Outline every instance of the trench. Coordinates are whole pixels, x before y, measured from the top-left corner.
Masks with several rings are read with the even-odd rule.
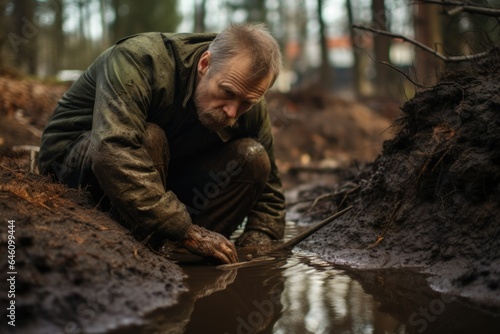
[[[130,326],[110,332],[114,334],[145,333],[219,333],[223,334],[276,333],[283,334],[330,333],[498,333],[500,326],[500,318],[496,312],[450,295],[441,294],[430,287],[425,276],[409,269],[363,270],[336,266],[323,261],[313,254],[294,250],[290,255],[254,266],[228,270],[221,270],[212,265],[202,264],[181,265],[187,276],[186,283],[190,291],[181,295],[179,302],[174,307],[158,310],[146,316],[143,324]],[[303,229],[294,223],[287,223],[285,241]]]

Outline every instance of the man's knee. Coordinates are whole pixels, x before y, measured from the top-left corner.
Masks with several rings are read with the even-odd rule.
[[[264,147],[254,139],[248,138],[237,140],[237,160],[241,169],[242,176],[253,181],[261,183],[266,183],[271,171],[271,166],[268,154]]]
[[[157,125],[153,123],[146,123],[146,128],[144,133],[143,146],[147,151],[153,163],[153,166],[158,172],[162,181],[163,186],[166,187],[167,170],[170,158],[170,152],[167,138],[165,132]]]
[[[168,141],[165,132],[157,124],[151,123],[146,123],[146,128],[144,134],[144,140],[143,144],[146,149],[150,155],[152,159],[155,164],[167,164],[170,157],[169,150]]]
[[[143,143],[146,148],[157,148],[164,145],[168,148],[168,143],[166,135],[162,128],[156,124],[147,122],[144,134],[144,143]]]

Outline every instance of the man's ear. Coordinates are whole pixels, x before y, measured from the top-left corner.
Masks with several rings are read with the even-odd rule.
[[[205,75],[208,70],[209,67],[211,54],[210,51],[205,51],[201,56],[198,63],[197,68],[198,74],[201,76]]]

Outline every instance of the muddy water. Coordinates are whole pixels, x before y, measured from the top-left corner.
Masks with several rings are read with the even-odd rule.
[[[190,290],[183,295],[178,305],[148,316],[145,325],[124,330],[119,333],[277,333],[428,333],[500,333],[500,321],[497,310],[485,310],[453,297],[438,294],[430,289],[424,277],[408,270],[364,271],[334,267],[309,254],[295,252],[287,257],[263,263],[255,267],[224,271],[208,265],[182,265],[188,275],[187,284]],[[287,236],[295,234],[297,227],[290,224],[287,228]]]

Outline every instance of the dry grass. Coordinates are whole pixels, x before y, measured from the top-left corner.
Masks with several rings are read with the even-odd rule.
[[[63,184],[53,183],[47,177],[16,171],[2,165],[0,165],[0,177],[1,181],[0,186],[0,192],[10,194],[22,199],[36,206],[45,208],[50,211],[53,209],[63,206],[71,205],[71,201],[62,197],[68,190]]]

